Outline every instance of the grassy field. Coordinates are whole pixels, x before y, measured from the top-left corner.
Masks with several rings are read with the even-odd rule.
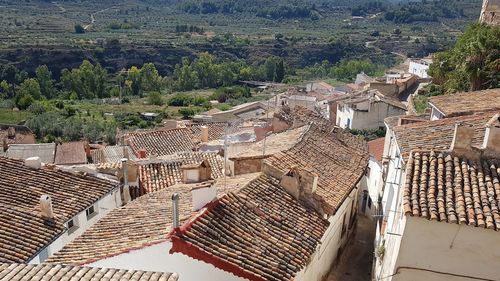
[[[32,116],[32,114],[26,111],[15,111],[8,109],[0,109],[0,123],[3,124],[17,124],[22,122],[26,120]]]

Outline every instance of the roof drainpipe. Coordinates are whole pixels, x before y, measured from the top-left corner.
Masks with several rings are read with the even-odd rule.
[[[177,193],[173,193],[171,198],[172,200],[173,219],[173,225],[172,225],[174,229],[179,227],[179,208],[178,204],[179,198],[179,194]]]

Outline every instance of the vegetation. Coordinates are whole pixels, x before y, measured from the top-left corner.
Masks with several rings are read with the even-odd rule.
[[[494,27],[477,24],[472,24],[458,40],[454,47],[449,50],[439,53],[434,56],[434,61],[429,70],[429,74],[433,77],[434,82],[442,87],[440,92],[445,93],[460,91],[478,90],[492,88],[500,88],[500,27]]]

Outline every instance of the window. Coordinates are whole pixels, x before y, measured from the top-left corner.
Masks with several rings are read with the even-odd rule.
[[[68,235],[72,234],[74,232],[78,229],[78,222],[77,217],[74,217],[74,218],[67,222]]]
[[[347,123],[346,128],[349,128],[350,130],[351,126],[351,121],[349,117],[347,120]]]
[[[365,173],[365,174],[368,178],[370,175],[371,170],[370,167],[367,167]]]
[[[98,213],[95,210],[95,206],[93,205],[86,210],[86,214],[87,220],[88,220],[95,216]]]

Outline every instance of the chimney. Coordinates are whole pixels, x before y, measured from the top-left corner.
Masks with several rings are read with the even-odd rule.
[[[311,171],[301,168],[293,167],[281,177],[280,185],[284,188],[286,192],[306,206],[313,208],[320,214],[323,215],[324,213],[321,202],[320,202],[314,197],[317,187],[319,178],[317,174]]]
[[[86,155],[87,159],[92,159],[91,151],[89,143],[85,142],[87,143],[84,143],[84,148]]]
[[[179,197],[178,193],[173,193],[171,197],[172,201],[173,223],[172,226],[174,229],[179,227],[179,205],[178,200],[179,202]]]
[[[41,162],[40,157],[30,157],[26,159],[25,160],[24,162],[25,166],[26,166],[32,169],[33,169],[37,170],[41,168]]]
[[[122,150],[124,158],[129,159],[130,159],[129,151],[127,146],[122,146]]]
[[[16,134],[16,131],[14,127],[9,127],[7,130],[7,134],[8,138],[12,139],[15,138]]]
[[[497,158],[500,154],[500,114],[495,114],[495,116],[491,119],[489,121],[486,125],[485,134],[483,142],[483,148],[485,153],[489,156]]]
[[[202,126],[200,127],[201,133],[201,141],[204,142],[208,142],[209,137],[209,133],[208,128],[207,126]]]
[[[204,184],[197,186],[196,186],[191,189],[192,199],[192,203],[193,211],[197,211],[201,209],[206,205],[211,202],[216,198],[217,194],[217,190],[215,186],[214,187],[213,182],[208,183],[210,184]]]
[[[194,183],[203,182],[208,180],[211,179],[211,168],[210,163],[206,160],[205,160],[198,164],[190,164],[182,165],[180,168],[182,172],[183,176],[182,179],[182,183],[188,184],[190,183]]]
[[[450,149],[454,152],[459,152],[459,153],[464,151],[471,150],[472,146],[472,141],[474,134],[474,129],[472,125],[466,124],[456,124],[455,127],[454,135],[452,143]]]
[[[6,138],[4,138],[3,141],[2,146],[3,144],[3,152],[6,152],[8,150],[8,146]]]
[[[128,159],[124,158],[122,159],[121,159],[123,175],[123,179],[124,183],[122,192],[123,202],[124,205],[131,201],[130,188],[128,184]]]
[[[138,157],[142,159],[146,158],[147,156],[147,151],[144,149],[139,149],[138,152]]]
[[[46,220],[52,220],[54,219],[54,215],[53,210],[51,197],[48,195],[42,195],[40,198],[40,207],[42,218]]]

